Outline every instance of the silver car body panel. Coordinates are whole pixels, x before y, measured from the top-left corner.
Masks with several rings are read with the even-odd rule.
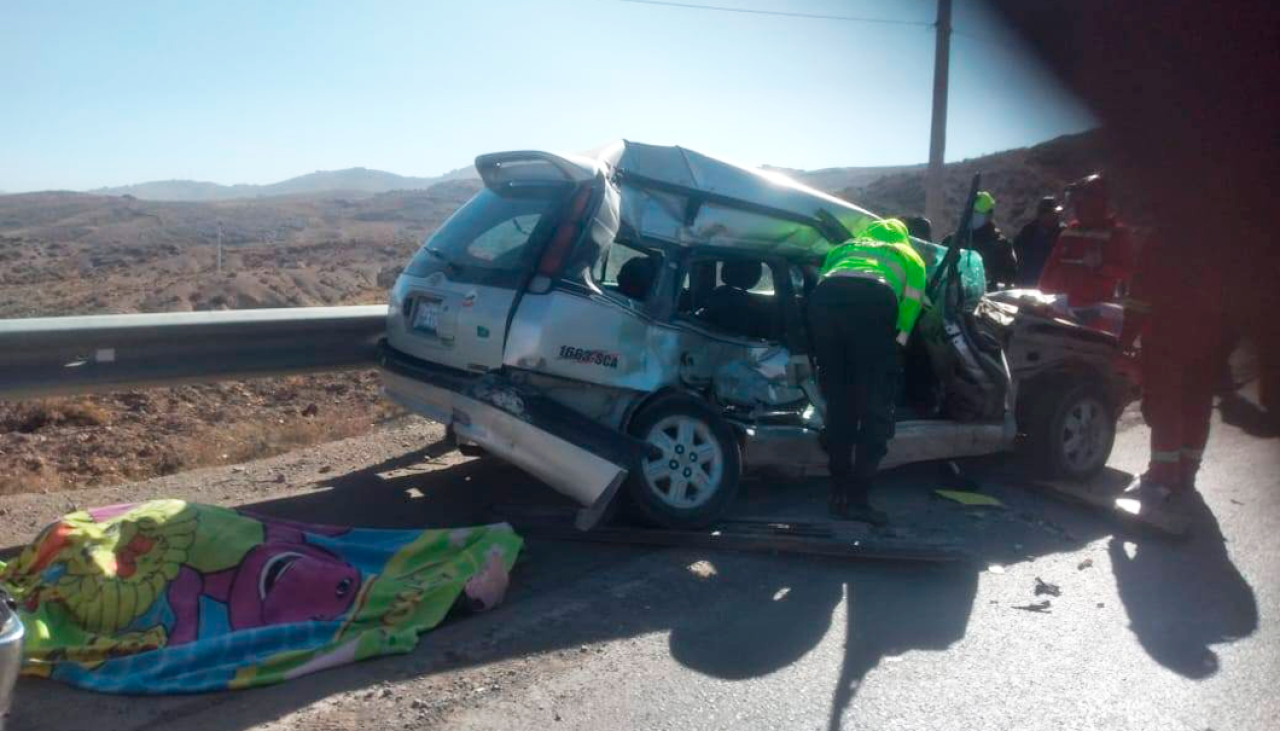
[[[584,506],[591,507],[603,498],[609,498],[629,473],[626,469],[537,427],[513,413],[455,391],[385,370],[382,374],[385,391],[390,399],[410,411],[427,417],[452,428],[461,440],[481,446],[498,457],[526,471]]]
[[[503,331],[516,294],[512,289],[453,282],[442,272],[436,272],[423,279],[402,275],[392,291],[387,326],[387,338],[397,349],[419,358],[462,370],[482,371],[501,367],[503,360]],[[434,334],[415,327],[415,320],[423,316],[422,307],[435,307],[436,328]]]
[[[1013,437],[1009,423],[972,423],[932,420],[912,420],[897,423],[895,437],[888,443],[888,452],[881,464],[883,469],[924,461],[986,455],[1006,451],[1012,446]],[[827,474],[828,456],[818,441],[817,430],[795,426],[751,425],[742,427],[746,437],[745,458],[750,467],[779,467],[800,470],[807,474]]]
[[[527,385],[552,400],[566,406],[600,424],[620,432],[625,429],[627,416],[633,411],[636,404],[647,396],[647,392],[612,387],[525,371],[514,371],[511,376],[513,381]]]
[[[512,311],[521,295],[516,289],[456,281],[445,271],[436,271],[425,277],[415,277],[402,272],[391,292],[388,320],[388,340],[397,350],[435,363],[473,372],[502,368]],[[561,177],[577,184],[587,184],[596,179],[602,169],[598,162],[577,156],[529,151],[481,155],[475,164],[489,187]],[[607,247],[617,235],[619,223],[619,197],[616,187],[602,179],[602,194],[586,228],[586,238],[599,248]],[[417,327],[425,307],[433,309],[436,323],[435,333]],[[530,304],[520,309],[536,310],[536,296],[529,294]],[[440,230],[451,225],[447,220]]]
[[[736,361],[755,362],[780,350],[775,344],[738,338],[711,330],[692,321],[657,322],[645,315],[638,303],[616,294],[589,294],[556,290],[544,295],[525,295],[514,318],[506,348],[505,364],[510,367],[591,384],[648,393],[672,386],[708,387],[722,367]],[[545,327],[545,323],[556,323],[556,328]]]
[[[512,322],[504,360],[507,366],[585,382],[638,390],[650,390],[662,386],[668,377],[661,365],[661,353],[649,349],[651,323],[641,314],[638,304],[623,297],[554,290],[544,295],[525,295]]]

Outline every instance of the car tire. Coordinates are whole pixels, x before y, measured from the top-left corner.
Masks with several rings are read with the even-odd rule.
[[[626,489],[633,512],[646,522],[666,528],[682,529],[704,527],[719,519],[737,495],[741,474],[741,457],[738,443],[732,428],[710,408],[690,396],[676,395],[662,398],[640,412],[632,422],[628,432],[650,445],[650,450],[627,480]]]
[[[1104,391],[1091,383],[1076,381],[1056,381],[1036,394],[1026,412],[1025,431],[1030,461],[1035,472],[1044,477],[1085,481],[1095,476],[1105,468],[1113,447],[1116,433],[1115,411]]]

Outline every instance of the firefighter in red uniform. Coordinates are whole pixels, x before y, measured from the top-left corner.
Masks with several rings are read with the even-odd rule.
[[[1068,306],[1083,314],[1087,324],[1116,332],[1119,326],[1106,316],[1107,309],[1097,305],[1118,302],[1123,285],[1133,273],[1135,249],[1130,231],[1112,214],[1107,183],[1101,175],[1094,174],[1072,184],[1067,190],[1068,204],[1073,208],[1074,218],[1061,233],[1043,269],[1038,286],[1042,292],[1068,295]]]
[[[1143,246],[1127,299],[1121,345],[1128,351],[1140,334],[1141,339],[1139,355],[1143,387],[1142,413],[1151,430],[1150,464],[1139,485],[1143,498],[1170,502],[1176,509],[1196,488],[1196,478],[1209,434],[1214,395],[1219,385],[1221,366],[1229,345],[1231,318],[1228,309],[1228,279],[1222,252],[1190,235],[1171,240],[1167,232]]]

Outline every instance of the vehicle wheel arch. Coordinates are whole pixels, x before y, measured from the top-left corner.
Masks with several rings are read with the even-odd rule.
[[[1021,432],[1024,416],[1040,401],[1081,384],[1090,383],[1097,384],[1114,416],[1118,418],[1124,404],[1115,374],[1109,373],[1100,366],[1084,362],[1071,362],[1043,371],[1017,383],[1015,414]]]
[[[638,471],[629,476],[625,486],[632,515],[643,521],[668,528],[694,528],[712,524],[736,498],[743,469],[743,453],[740,431],[714,405],[697,393],[677,388],[657,391],[638,405],[627,424],[626,432],[653,445],[648,436],[651,429],[671,430],[673,421],[691,422],[695,424],[687,437],[668,437],[677,440],[675,447],[650,446],[650,451],[638,466],[638,470],[648,470],[647,461],[655,459],[655,464],[664,465],[669,457],[672,471],[678,471],[677,459],[682,462],[687,455],[693,462],[685,465],[683,480],[676,474],[652,477],[646,472]],[[700,484],[697,480],[689,482],[691,468],[695,473],[707,475],[712,482],[702,498],[683,505],[688,484]],[[665,490],[659,484],[664,479],[669,481]],[[705,447],[710,447],[710,454],[700,454]],[[664,455],[663,449],[674,449],[673,453]],[[703,447],[693,447],[699,438]]]
[[[666,399],[678,396],[693,398],[702,401],[706,401],[701,395],[694,391],[676,386],[665,386],[633,400],[624,411],[619,430],[625,433],[629,433],[637,416],[654,405]]]
[[[711,406],[711,402],[706,399],[704,395],[692,390],[676,386],[666,386],[632,401],[624,411],[619,429],[622,433],[630,433],[635,418],[649,408],[669,398],[676,397],[683,397],[692,398]],[[745,454],[747,446],[747,434],[740,424],[731,420],[726,420],[736,437],[739,449]]]
[[[1111,380],[1105,373],[1087,367],[1057,369],[1020,384],[1016,409],[1019,448],[1032,472],[1047,477],[1064,477],[1072,479],[1086,479],[1106,465],[1114,445],[1120,407]],[[1060,438],[1066,416],[1072,410],[1071,403],[1086,404],[1090,399],[1100,402],[1106,422],[1088,431],[1099,435],[1094,443],[1099,445],[1100,463],[1087,455],[1087,464],[1071,465],[1059,450],[1054,440]],[[1086,413],[1081,418],[1091,422],[1095,419]]]

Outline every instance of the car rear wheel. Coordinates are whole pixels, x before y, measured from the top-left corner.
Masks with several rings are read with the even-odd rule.
[[[669,528],[690,528],[708,525],[721,516],[736,496],[741,470],[739,449],[731,427],[704,404],[685,396],[673,396],[662,399],[640,413],[632,424],[631,433],[649,445],[648,453],[626,483],[629,497],[640,516],[650,522]]]
[[[1116,423],[1114,410],[1098,388],[1088,383],[1065,384],[1040,394],[1030,411],[1027,433],[1037,470],[1051,477],[1062,477],[1075,480],[1086,480],[1100,473],[1109,459],[1115,439]]]

